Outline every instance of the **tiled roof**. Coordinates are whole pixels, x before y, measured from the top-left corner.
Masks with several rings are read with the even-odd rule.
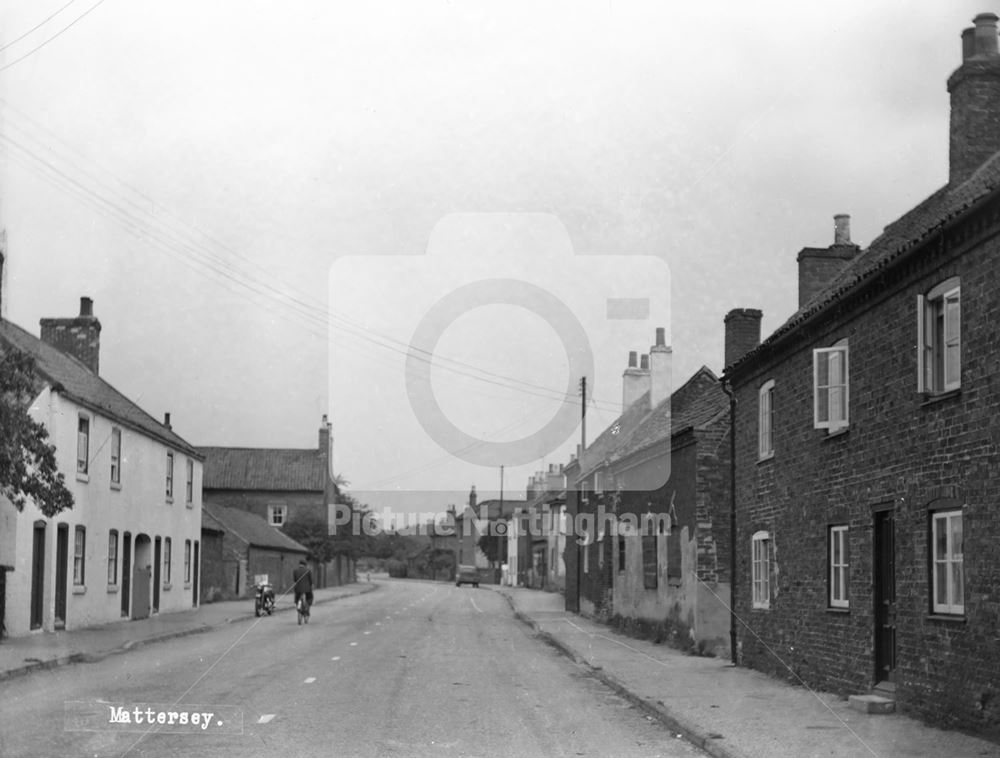
[[[12,347],[33,356],[37,371],[43,380],[61,394],[85,407],[155,439],[168,446],[196,458],[201,457],[194,447],[154,418],[75,358],[42,341],[17,325],[5,320],[0,320],[0,355]]]
[[[601,466],[624,444],[634,430],[638,427],[649,411],[650,393],[647,391],[631,405],[596,438],[583,452],[579,460],[579,474],[585,476]]]
[[[279,529],[268,524],[266,520],[255,514],[235,508],[227,507],[215,504],[203,503],[203,524],[206,515],[224,528],[252,546],[278,549],[302,553],[309,553],[306,548],[280,531]]]
[[[204,456],[203,489],[283,491],[324,491],[326,464],[317,449],[203,447],[197,449]]]
[[[1000,152],[977,170],[968,180],[954,188],[947,186],[943,187],[884,229],[883,233],[866,249],[853,258],[838,275],[761,344],[727,369],[727,374],[739,366],[748,364],[761,355],[766,354],[779,339],[806,321],[833,306],[855,288],[872,280],[904,254],[918,246],[953,220],[1000,188]]]
[[[643,419],[637,427],[624,439],[611,456],[611,461],[618,461],[667,439],[689,428],[699,428],[728,411],[729,402],[716,375],[708,368],[703,366],[672,394],[670,400],[663,402]]]
[[[218,521],[205,509],[203,503],[201,526],[202,530],[207,530],[219,532],[224,532],[224,526]]]

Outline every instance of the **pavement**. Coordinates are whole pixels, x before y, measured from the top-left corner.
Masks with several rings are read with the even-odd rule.
[[[96,627],[49,633],[39,632],[25,636],[0,639],[0,681],[38,671],[84,661],[90,662],[143,645],[207,631],[226,624],[255,617],[253,598],[204,604],[190,611],[156,614],[147,619],[116,622]],[[338,587],[314,590],[314,605],[374,591],[378,584],[361,582]],[[276,613],[295,612],[290,595],[277,600]]]
[[[582,666],[647,714],[717,758],[778,758],[890,756],[921,757],[1000,756],[1000,745],[955,731],[937,729],[900,714],[866,714],[850,709],[846,701],[833,694],[810,691],[746,668],[735,667],[728,659],[693,656],[667,646],[628,637],[601,624],[564,610],[563,595],[519,588],[489,587],[504,594],[517,616],[536,631],[537,635]]]

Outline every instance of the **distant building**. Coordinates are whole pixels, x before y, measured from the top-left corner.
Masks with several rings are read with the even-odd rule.
[[[24,635],[36,630],[73,629],[191,608],[199,603],[202,454],[171,430],[169,413],[161,424],[99,376],[101,326],[89,298],[81,298],[80,314],[73,318],[41,319],[41,340],[11,322],[0,320],[0,354],[19,349],[36,361],[37,395],[30,404],[29,415],[44,425],[56,450],[57,463],[75,500],[74,507],[47,519],[32,502],[19,513],[10,502],[0,497],[0,565],[6,566],[1,621],[10,636]]]
[[[332,471],[331,428],[325,415],[319,428],[317,449],[222,447],[202,447],[198,449],[205,461],[204,470],[203,496],[206,504],[226,506],[255,514],[276,530],[299,519],[312,521],[328,534],[335,524],[339,490]],[[315,575],[317,587],[335,586],[355,581],[354,561],[349,556],[341,555],[328,563],[316,565]]]
[[[799,255],[799,310],[763,342],[731,362],[723,375],[736,393],[736,457],[739,644],[742,664],[844,695],[879,693],[896,700],[897,708],[943,725],[1000,734],[1000,659],[997,655],[1000,612],[1000,525],[996,495],[1000,457],[997,415],[1000,403],[1000,58],[995,14],[981,14],[963,35],[963,62],[947,81],[951,99],[949,183],[892,223],[864,250],[851,243],[848,217],[836,217],[833,246],[804,249]]]

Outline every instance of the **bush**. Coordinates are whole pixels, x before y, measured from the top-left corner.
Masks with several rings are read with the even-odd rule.
[[[391,559],[386,562],[386,566],[389,576],[395,578],[406,578],[408,574],[407,569],[407,564],[401,560]]]

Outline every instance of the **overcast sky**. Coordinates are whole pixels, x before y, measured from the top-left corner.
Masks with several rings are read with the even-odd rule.
[[[761,307],[765,336],[796,310],[797,250],[833,243],[833,214],[850,213],[854,241],[867,246],[883,227],[946,182],[949,102],[944,83],[960,62],[960,32],[977,12],[999,10],[989,2],[546,2],[125,2],[8,0],[0,11],[0,222],[8,234],[2,315],[37,334],[39,318],[77,315],[80,295],[91,296],[101,323],[101,373],[158,419],[169,410],[175,430],[194,445],[310,447],[324,412],[334,420],[336,467],[371,505],[427,508],[499,486],[497,466],[461,460],[423,429],[406,391],[406,353],[425,312],[464,284],[492,277],[532,282],[566,305],[590,336],[594,367],[587,437],[593,439],[621,410],[620,378],[629,350],[647,351],[657,326],[667,327],[676,386],[702,365],[721,372],[724,313],[734,307]],[[532,435],[569,403],[578,368],[564,334],[533,306],[467,303],[452,325],[441,327],[430,381],[444,416],[474,439],[504,442]],[[662,280],[649,320],[600,325],[589,308]],[[522,495],[530,471],[567,461],[580,433],[572,428],[536,461],[506,467],[505,492]],[[660,280],[637,253],[658,258]],[[394,256],[426,254],[422,264]]]

